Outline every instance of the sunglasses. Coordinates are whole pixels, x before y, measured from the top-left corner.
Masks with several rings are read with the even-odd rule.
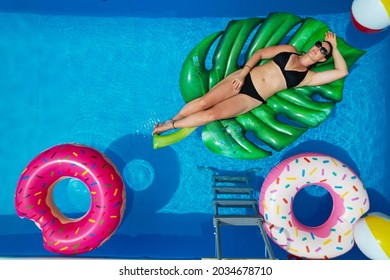
[[[320,49],[320,51],[323,55],[328,56],[328,50],[327,52],[326,48],[323,47],[321,42],[319,41],[318,40],[315,44],[316,47]]]

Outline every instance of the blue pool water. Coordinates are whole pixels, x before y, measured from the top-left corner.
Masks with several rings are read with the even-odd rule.
[[[261,1],[258,11],[251,9],[226,9],[218,12],[215,5],[202,15],[206,8],[194,8],[192,12],[177,1],[168,1],[168,6],[161,10],[154,6],[119,1],[126,9],[120,10],[121,5],[89,0],[78,6],[56,6],[49,1],[36,1],[36,6],[20,0],[17,5],[5,0],[0,7],[0,69],[1,113],[0,129],[2,133],[0,149],[0,256],[34,256],[51,255],[43,249],[40,230],[31,222],[17,218],[14,208],[14,192],[20,174],[30,160],[42,151],[59,143],[80,143],[94,147],[107,155],[119,169],[126,184],[128,205],[123,222],[116,233],[106,244],[86,255],[100,257],[196,259],[215,256],[212,217],[211,169],[201,167],[212,167],[226,173],[243,172],[249,169],[257,170],[251,178],[257,190],[272,167],[288,156],[307,151],[327,153],[343,161],[358,173],[369,193],[371,204],[370,212],[377,211],[390,214],[390,191],[388,187],[389,145],[389,80],[389,31],[371,35],[359,33],[350,23],[349,7],[342,5],[336,10],[313,11],[314,7],[299,8],[276,1],[280,6],[268,6]],[[343,101],[337,104],[331,116],[320,126],[307,132],[293,144],[265,159],[249,161],[231,159],[214,154],[205,147],[201,139],[201,129],[179,143],[153,151],[151,133],[154,123],[171,117],[184,103],[180,93],[178,81],[182,63],[192,48],[206,36],[223,29],[231,19],[253,16],[265,17],[271,11],[290,11],[302,17],[311,16],[326,23],[352,46],[368,51],[352,68],[345,81]],[[257,229],[245,228],[237,230],[225,229],[226,254],[236,257],[264,257],[264,247]],[[63,211],[70,214],[87,211],[89,198],[83,185],[76,181],[68,181],[59,186],[55,199]],[[366,258],[356,247],[342,258]],[[287,253],[275,247],[278,258],[285,259]]]

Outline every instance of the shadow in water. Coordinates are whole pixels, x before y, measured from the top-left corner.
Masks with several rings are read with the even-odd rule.
[[[366,33],[362,32],[355,28],[355,27],[351,21],[347,27],[346,36],[346,41],[352,46],[356,48],[362,49],[366,49],[378,44],[387,37],[388,37],[390,31],[389,29],[376,33]]]
[[[167,204],[178,187],[180,170],[176,155],[173,149],[169,147],[162,149],[154,150],[152,147],[152,138],[148,136],[133,135],[131,134],[122,137],[111,143],[108,147],[105,153],[113,162],[121,174],[126,187],[126,195],[127,199],[125,212],[122,225],[126,224],[126,219],[129,215],[138,216],[145,218],[155,213],[160,209]]]
[[[375,203],[370,203],[370,208],[368,212],[368,213],[373,212],[380,212],[390,216],[390,201],[380,193],[374,189],[370,188],[367,191],[370,201],[375,201]]]

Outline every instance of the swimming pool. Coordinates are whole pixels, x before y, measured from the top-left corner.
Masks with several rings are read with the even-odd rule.
[[[182,5],[180,1],[171,1],[163,8],[152,1],[135,4],[129,1],[90,1],[79,4],[55,5],[48,1],[37,1],[35,6],[29,1],[20,1],[17,6],[5,0],[0,7],[0,51],[4,61],[0,64],[2,101],[0,107],[3,117],[1,122],[0,171],[3,186],[0,190],[0,256],[34,256],[51,255],[43,249],[39,230],[32,222],[16,218],[13,202],[15,187],[20,174],[28,162],[40,152],[56,144],[72,142],[93,146],[110,157],[122,173],[127,189],[128,203],[125,218],[117,232],[105,245],[86,255],[100,257],[151,258],[168,259],[174,258],[195,259],[215,256],[212,217],[211,171],[202,167],[212,167],[225,172],[244,172],[249,169],[258,170],[252,179],[257,189],[272,167],[290,155],[307,151],[328,153],[345,162],[357,172],[366,186],[371,199],[371,211],[387,213],[390,205],[390,191],[387,187],[387,167],[389,163],[388,81],[386,74],[389,70],[389,32],[370,35],[358,33],[350,23],[349,8],[337,3],[343,10],[316,12],[309,6],[305,9],[279,3],[275,4],[252,3],[258,10],[240,7],[236,13],[234,0],[230,9],[218,9],[222,4],[218,2],[208,9],[205,1],[199,2],[190,9]],[[219,30],[223,30],[231,19],[255,16],[267,16],[269,10],[294,12],[303,17],[312,16],[324,22],[354,47],[366,50],[366,54],[353,66],[345,82],[343,101],[337,104],[330,118],[318,127],[310,130],[287,148],[265,159],[249,161],[231,159],[211,153],[201,142],[200,130],[177,144],[153,151],[151,132],[155,122],[169,118],[184,102],[181,97],[178,84],[180,69],[184,59],[193,47],[205,37]],[[260,257],[264,255],[264,248],[257,229],[246,228],[238,230],[228,229],[223,237],[232,242],[226,248],[226,254],[237,257]],[[73,181],[63,185],[63,193],[57,196],[64,212],[85,212],[85,188],[71,188]],[[356,248],[341,258],[365,258]],[[279,259],[287,255],[276,248]]]

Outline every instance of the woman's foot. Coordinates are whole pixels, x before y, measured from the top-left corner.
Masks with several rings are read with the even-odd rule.
[[[168,120],[162,123],[157,123],[154,127],[154,131],[153,129],[152,135],[158,134],[156,135],[158,135],[164,132],[175,128],[174,123],[176,121],[170,120]]]

